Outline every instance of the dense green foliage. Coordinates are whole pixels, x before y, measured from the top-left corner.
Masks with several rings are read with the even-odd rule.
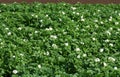
[[[5,4],[1,3],[0,6],[0,77],[56,77],[120,77],[120,5],[112,4],[107,5],[99,4],[80,4],[78,3],[73,5],[66,3],[59,3],[55,4],[51,3],[45,4],[39,3],[34,3],[29,4],[25,3],[19,3]]]

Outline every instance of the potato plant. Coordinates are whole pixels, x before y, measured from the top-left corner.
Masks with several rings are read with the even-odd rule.
[[[71,4],[62,2],[60,3],[50,3],[44,4],[36,2],[30,4],[22,2],[24,3],[12,3],[10,4],[0,3],[0,77],[120,77],[120,4],[80,4],[82,3]]]

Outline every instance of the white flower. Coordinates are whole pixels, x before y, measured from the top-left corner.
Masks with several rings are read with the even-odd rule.
[[[47,57],[49,54],[48,50],[46,53]]]
[[[40,22],[43,22],[43,20],[40,20]]]
[[[105,50],[102,48],[98,51],[103,52]]]
[[[109,20],[110,21],[112,21],[111,17]]]
[[[84,42],[80,42],[80,44],[84,45]]]
[[[110,19],[112,19],[112,16],[110,16]]]
[[[55,44],[52,44],[53,49],[54,48],[58,48],[59,47]]]
[[[15,58],[15,56],[12,57]]]
[[[110,42],[109,46],[113,47],[113,44],[111,43]]]
[[[11,35],[11,32],[8,32],[8,35]]]
[[[31,16],[34,16],[34,14],[31,14]]]
[[[105,24],[101,21],[100,23],[103,24]]]
[[[2,5],[6,6],[6,4],[4,2]]]
[[[76,48],[75,51],[80,51],[80,48]]]
[[[60,19],[59,17],[59,21],[62,21],[61,17]]]
[[[95,62],[100,62],[100,60],[101,59],[97,58],[96,57]]]
[[[50,32],[52,30],[54,29],[51,27],[49,27]]]
[[[41,68],[41,65],[38,65],[38,68]]]
[[[51,35],[50,38],[57,39],[57,36],[55,35]]]
[[[68,43],[65,43],[65,46],[68,46]]]
[[[3,44],[3,42],[0,43],[2,46]]]
[[[97,10],[99,12],[102,10]]]
[[[47,50],[47,52],[43,52],[45,53],[43,54],[48,56],[50,54]]]
[[[4,28],[7,30],[9,30],[9,28]]]
[[[103,64],[106,68],[107,65],[108,64],[104,62]]]
[[[83,16],[83,14],[81,17],[82,20]]]
[[[65,3],[62,5],[67,5]]]
[[[21,52],[20,56],[24,56]]]
[[[83,54],[83,57],[86,57],[87,55],[88,54]]]
[[[23,39],[24,43],[26,40],[27,39]]]
[[[120,22],[115,22],[115,25],[118,25],[119,23]]]
[[[21,26],[20,28],[19,26],[18,30],[22,30]]]
[[[110,31],[106,31],[107,34],[110,35],[111,35]]]
[[[16,74],[19,72],[17,70],[13,70],[13,73]]]
[[[114,70],[117,70],[119,68],[115,67],[114,66]]]
[[[95,39],[97,38],[92,38],[93,41],[97,40]]]
[[[98,22],[98,20],[94,20],[94,22]]]
[[[81,21],[85,21],[86,20],[82,18]]]
[[[35,15],[36,18],[38,18],[38,15]]]
[[[77,58],[80,58],[80,55],[77,55]]]
[[[45,16],[48,17],[48,15]]]
[[[51,31],[54,29],[51,27],[47,28],[44,30]]]
[[[110,16],[109,21],[112,21],[112,16]]]
[[[71,7],[72,10],[76,10],[76,7]]]
[[[112,26],[111,28],[110,26],[109,30],[113,30]]]
[[[47,27],[45,30],[49,31],[49,29]]]
[[[114,62],[116,60],[112,57],[108,57],[108,61],[109,60]]]
[[[109,42],[111,40],[106,39],[105,42]]]
[[[62,14],[65,15],[65,12],[62,11]]]
[[[79,15],[79,13],[75,13],[78,15]]]
[[[74,15],[76,12],[73,12]]]
[[[35,31],[35,33],[38,33],[38,31]]]
[[[112,21],[112,16],[110,16],[109,21]]]

